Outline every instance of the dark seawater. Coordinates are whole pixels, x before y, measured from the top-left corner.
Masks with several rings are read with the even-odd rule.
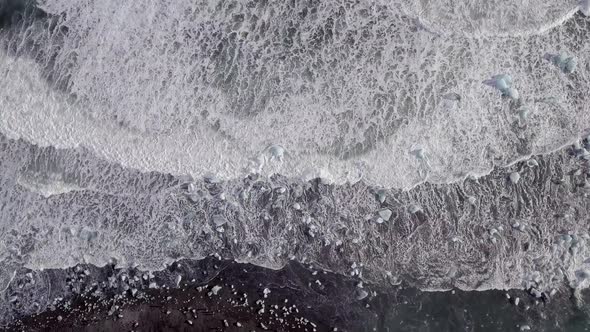
[[[518,331],[531,327],[530,331],[587,331],[589,327],[588,305],[577,301],[567,289],[561,289],[544,303],[523,290],[462,291],[457,289],[443,292],[425,292],[403,285],[384,288],[364,283],[360,289],[358,279],[331,273],[327,273],[293,262],[278,271],[244,264],[208,258],[200,261],[178,261],[162,271],[149,275],[136,270],[123,270],[108,266],[101,268],[84,266],[63,270],[50,270],[34,273],[34,279],[26,277],[27,271],[21,271],[15,281],[15,292],[22,292],[40,287],[41,282],[51,289],[52,297],[64,297],[47,311],[36,315],[20,317],[7,331],[248,331],[263,331],[265,327],[273,331],[351,331]],[[582,301],[590,301],[590,292],[584,291],[581,295]],[[178,275],[182,276],[178,289],[176,285]],[[222,286],[215,295],[214,286]],[[15,303],[16,307],[31,303]]]

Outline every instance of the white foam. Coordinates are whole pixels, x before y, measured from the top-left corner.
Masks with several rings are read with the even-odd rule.
[[[78,96],[74,104],[44,84],[39,73],[43,70],[33,61],[2,56],[0,67],[6,74],[0,94],[4,110],[0,116],[0,130],[11,137],[21,137],[38,144],[65,147],[86,146],[100,156],[133,168],[199,176],[212,172],[223,178],[241,177],[245,172],[278,173],[296,177],[319,176],[336,183],[365,181],[390,187],[409,188],[422,181],[441,182],[455,181],[469,174],[487,174],[494,164],[505,164],[529,154],[546,152],[566,143],[590,125],[588,107],[578,96],[588,91],[588,45],[572,50],[574,38],[562,27],[527,37],[434,36],[426,31],[416,31],[414,21],[393,11],[376,13],[367,2],[352,6],[340,15],[330,3],[320,5],[317,14],[298,21],[294,10],[281,3],[249,9],[240,2],[219,12],[211,1],[195,6],[189,4],[127,3],[108,1],[90,5],[80,2],[46,0],[41,7],[51,13],[65,13],[62,23],[69,28],[66,38],[39,41],[44,45],[61,44],[63,52],[58,52],[54,75],[69,78],[68,90]],[[504,1],[496,1],[471,23],[510,31],[551,23],[570,14],[576,4],[552,5],[533,1],[516,8]],[[508,71],[514,77],[522,101],[535,110],[527,117],[527,130],[513,131],[512,122],[519,119],[506,101],[480,83],[495,73]],[[538,59],[548,51],[560,49],[578,56],[581,64],[575,81]],[[445,10],[443,2],[420,13],[441,18],[440,22],[457,21],[449,13],[459,8],[467,12],[475,7],[466,2]],[[287,37],[280,35],[291,21],[299,28],[295,47],[279,44]],[[330,37],[316,37],[325,17],[333,17],[337,26]],[[232,21],[242,14],[245,21],[254,20],[279,34],[261,33],[247,25]],[[418,160],[409,153],[419,147],[428,153],[428,161]],[[532,102],[549,95],[558,102],[552,105]],[[524,153],[518,145],[524,139],[529,145]],[[224,50],[217,57],[211,56],[221,44]],[[461,98],[452,100],[443,97],[451,92]],[[236,31],[234,44],[227,39]]]

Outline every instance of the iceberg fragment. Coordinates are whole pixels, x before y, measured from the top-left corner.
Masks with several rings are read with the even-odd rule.
[[[389,221],[392,215],[392,211],[388,209],[383,209],[378,212],[379,217],[383,219],[385,221]]]
[[[520,174],[517,172],[512,172],[509,177],[510,181],[514,184],[517,184],[519,182],[520,178]]]
[[[564,54],[549,54],[549,53],[544,56],[545,59],[549,61],[557,67],[563,72],[567,74],[573,73],[576,69],[578,60],[575,56],[568,56]]]
[[[500,75],[495,75],[490,79],[484,80],[483,83],[490,86],[495,88],[500,91],[502,95],[513,99],[519,99],[519,93],[517,89],[512,86],[513,81],[510,75],[504,74],[498,74]]]

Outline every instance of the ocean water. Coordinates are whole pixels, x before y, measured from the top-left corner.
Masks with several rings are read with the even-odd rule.
[[[140,2],[44,0],[14,11],[20,15],[1,21],[0,46],[0,291],[7,288],[18,269],[66,268],[82,263],[157,270],[180,258],[200,259],[211,255],[279,270],[292,259],[381,285],[396,285],[403,281],[424,290],[445,290],[455,287],[467,290],[522,288],[533,285],[548,292],[565,285],[582,290],[589,282],[587,150],[590,119],[587,97],[590,92],[590,20],[581,13],[578,1],[313,1],[144,1]],[[503,92],[484,82],[499,74],[509,75],[513,90]],[[567,56],[577,63],[574,69],[564,67]]]

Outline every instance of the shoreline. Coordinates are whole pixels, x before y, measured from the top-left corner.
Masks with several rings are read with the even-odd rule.
[[[335,331],[414,331],[449,331],[470,328],[489,331],[518,331],[528,326],[535,331],[557,331],[564,328],[581,328],[590,321],[585,310],[590,311],[585,305],[580,307],[567,289],[561,289],[550,297],[546,303],[522,290],[463,291],[455,289],[445,292],[425,292],[403,285],[386,288],[365,283],[360,289],[358,278],[322,272],[294,262],[279,270],[270,270],[250,265],[207,258],[200,261],[183,261],[172,264],[166,270],[154,273],[153,278],[143,280],[141,271],[114,268],[110,266],[92,270],[87,276],[84,272],[89,266],[67,269],[71,273],[86,276],[69,283],[73,288],[91,284],[98,280],[115,276],[115,283],[105,288],[95,287],[104,291],[104,295],[97,297],[91,296],[92,292],[73,294],[71,299],[41,313],[21,317],[5,331],[264,331]],[[590,301],[590,291],[582,291],[583,301]],[[173,288],[179,274],[183,277],[179,288]],[[139,276],[140,283],[133,282],[135,276]],[[148,287],[155,282],[159,289]],[[123,290],[130,285],[135,288]]]

